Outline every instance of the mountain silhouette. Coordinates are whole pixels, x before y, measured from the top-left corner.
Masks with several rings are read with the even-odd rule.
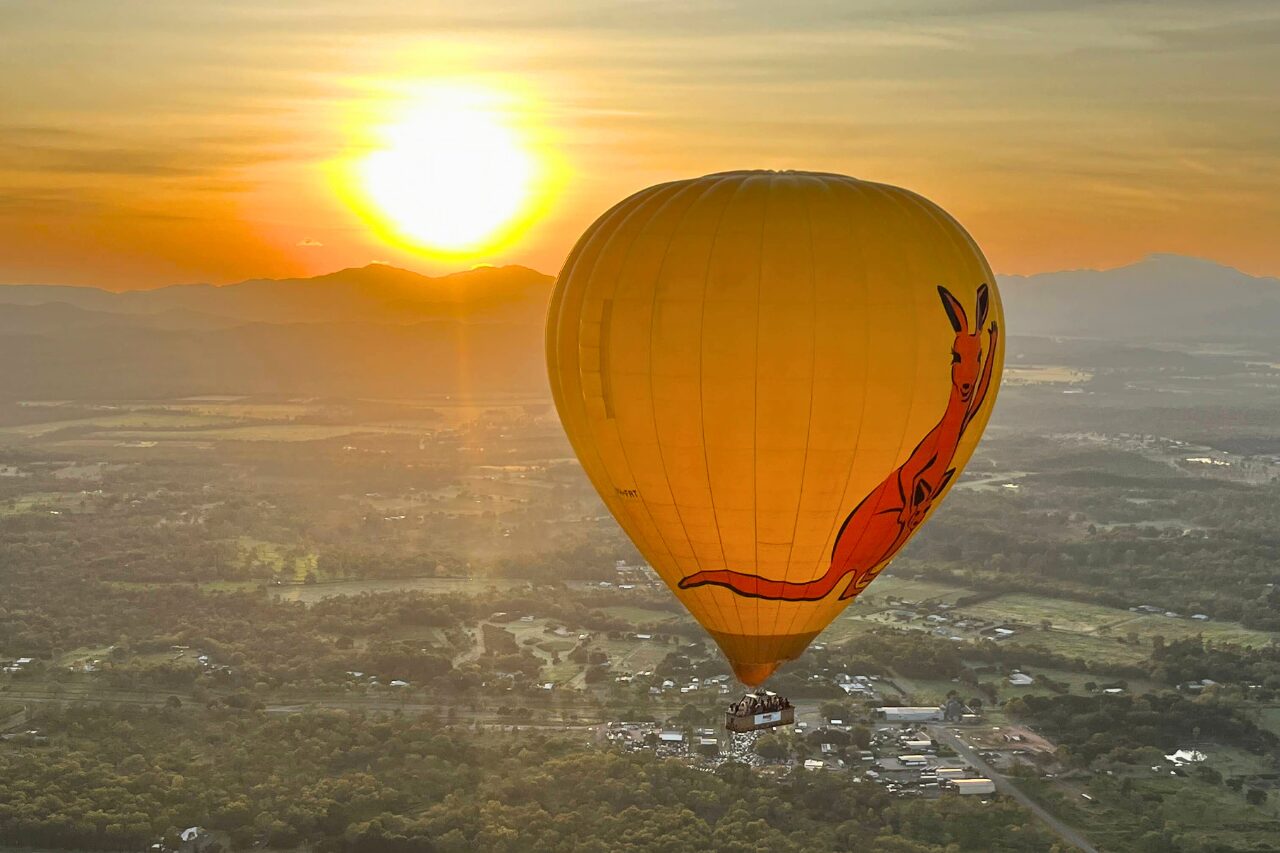
[[[1280,325],[1280,278],[1255,277],[1209,260],[1160,253],[1119,269],[1054,272],[1029,276],[998,276],[1009,332],[1014,335],[1061,336],[1137,342],[1210,340],[1225,341],[1256,338],[1273,338]]]
[[[553,278],[521,266],[483,267],[440,277],[431,277],[383,264],[372,264],[311,278],[249,280],[235,284],[219,286],[204,284],[178,285],[142,291],[111,292],[94,288],[39,285],[0,286],[0,304],[29,305],[60,303],[86,310],[147,316],[169,315],[171,325],[176,317],[187,313],[247,322],[285,323],[308,322],[345,322],[410,323],[436,319],[450,319],[541,323]]]
[[[92,288],[33,285],[0,286],[0,398],[157,398],[197,394],[299,394],[329,396],[411,397],[439,393],[547,393],[542,354],[543,323],[553,278],[523,267],[479,268],[437,278],[376,264],[307,279],[253,280],[227,286],[181,285],[152,290],[116,293]]]
[[[377,264],[305,279],[253,280],[226,286],[186,285],[119,293],[91,288],[36,285],[0,286],[0,399],[149,399],[198,394],[272,394],[409,398],[430,394],[547,394],[542,331],[553,278],[520,266],[484,267],[437,278]],[[1280,279],[1254,277],[1211,261],[1158,254],[1124,268],[999,277],[1008,331],[1013,337],[1072,337],[1121,344],[1146,342],[1272,340],[1280,323]]]

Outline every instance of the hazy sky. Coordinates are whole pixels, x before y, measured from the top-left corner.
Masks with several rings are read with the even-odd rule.
[[[737,168],[801,168],[840,172],[906,186],[944,205],[976,236],[997,271],[1012,272],[1119,265],[1159,250],[1210,257],[1257,274],[1280,275],[1280,6],[1279,2],[1015,2],[1011,0],[881,0],[877,2],[470,2],[307,0],[0,0],[0,282],[84,283],[118,288],[314,273],[381,260],[431,273],[486,262],[517,262],[555,273],[578,234],[614,201],[653,182]],[[443,77],[517,93],[516,117],[564,173],[554,199],[515,243],[465,260],[421,255],[384,243],[334,189],[331,170],[369,145],[364,127],[415,86]]]

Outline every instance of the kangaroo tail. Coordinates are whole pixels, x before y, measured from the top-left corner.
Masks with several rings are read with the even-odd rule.
[[[821,578],[808,582],[795,582],[772,580],[751,574],[726,570],[701,571],[679,581],[680,589],[689,589],[708,585],[724,587],[742,596],[781,601],[817,601],[825,598],[849,572],[829,572]]]

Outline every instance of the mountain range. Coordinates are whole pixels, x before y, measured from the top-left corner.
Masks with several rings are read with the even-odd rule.
[[[443,393],[546,393],[541,331],[553,278],[521,266],[483,267],[438,278],[377,264],[305,279],[253,280],[227,286],[187,285],[117,293],[92,288],[39,285],[0,285],[0,399],[51,398],[150,398],[204,394],[280,394],[400,398]],[[1280,326],[1280,279],[1255,277],[1209,261],[1158,254],[1122,268],[999,277],[1008,333],[1014,336],[1073,337],[1120,344],[1271,340]]]
[[[1128,266],[1105,270],[1081,270],[998,278],[1009,331],[1015,335],[1080,337],[1123,342],[1235,341],[1254,339],[1274,339],[1280,326],[1280,278],[1255,277],[1209,260],[1160,253]]]

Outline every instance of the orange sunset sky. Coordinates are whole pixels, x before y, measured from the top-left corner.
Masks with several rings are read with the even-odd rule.
[[[996,270],[1009,273],[1120,265],[1157,251],[1209,257],[1256,274],[1280,275],[1280,2],[1013,2],[1009,0],[880,0],[873,2],[337,2],[95,0],[0,2],[0,282],[86,284],[116,289],[313,274],[378,260],[434,274],[484,263],[519,263],[555,273],[578,234],[613,202],[654,182],[737,168],[794,168],[839,172],[909,187],[944,205],[975,235]]]

